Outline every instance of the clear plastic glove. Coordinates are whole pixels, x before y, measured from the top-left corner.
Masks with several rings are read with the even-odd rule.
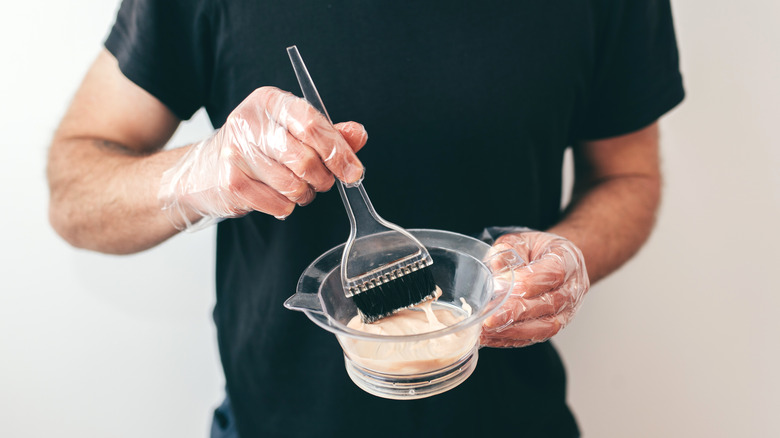
[[[556,334],[571,321],[590,285],[582,253],[571,241],[554,234],[524,229],[488,229],[493,231],[498,230],[510,233],[501,235],[494,243],[493,250],[497,251],[512,248],[527,262],[514,269],[514,282],[510,297],[502,307],[484,322],[480,342],[482,346],[497,347],[522,347],[547,340]]]
[[[296,205],[306,205],[314,199],[315,193],[329,190],[335,182],[334,176],[347,183],[355,183],[363,177],[363,166],[354,153],[366,143],[367,134],[362,125],[352,122],[331,125],[326,118],[304,100],[274,87],[262,87],[250,94],[228,117],[223,127],[211,137],[191,147],[174,166],[163,174],[158,196],[163,210],[177,229],[202,228],[222,218],[241,216],[251,211],[260,211],[282,219],[290,214]]]

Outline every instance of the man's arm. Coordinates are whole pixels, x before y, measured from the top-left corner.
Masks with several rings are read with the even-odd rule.
[[[49,153],[47,170],[50,192],[50,221],[55,230],[73,246],[111,253],[131,253],[151,247],[178,232],[160,210],[157,194],[162,173],[173,165],[187,149],[183,148],[161,152],[161,148],[172,135],[180,121],[164,104],[126,78],[121,72],[114,57],[103,49],[89,70],[54,136]]]
[[[548,231],[569,239],[579,247],[583,253],[591,284],[614,271],[634,255],[648,238],[652,229],[660,199],[661,181],[658,151],[658,122],[630,134],[607,139],[584,142],[574,147],[575,169],[575,184],[572,202],[562,221]]]
[[[259,211],[280,218],[290,215],[296,205],[306,205],[314,199],[315,193],[329,190],[337,177],[348,183],[360,180],[363,172],[362,164],[355,154],[366,142],[367,134],[362,125],[351,121],[334,125],[303,99],[273,87],[261,87],[250,94],[232,111],[224,125],[211,137],[190,146],[166,151],[161,150],[180,122],[165,105],[129,80],[122,74],[114,57],[104,50],[90,69],[55,135],[49,155],[48,174],[50,189],[50,220],[55,230],[74,246],[112,253],[132,253],[154,246],[177,232],[200,221],[242,216],[252,211]]]
[[[496,347],[522,347],[547,340],[570,322],[577,310],[590,284],[608,275],[635,254],[650,234],[660,198],[660,176],[658,154],[658,127],[654,124],[633,133],[609,139],[586,142],[575,146],[575,190],[573,200],[562,221],[546,232],[524,232],[504,234],[494,243],[497,249],[512,248],[528,263],[515,270],[512,294],[500,310],[484,321],[481,344]]]

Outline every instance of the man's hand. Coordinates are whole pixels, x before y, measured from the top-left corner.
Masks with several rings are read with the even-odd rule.
[[[561,221],[545,233],[531,232],[505,235],[496,240],[496,250],[507,244],[527,258],[527,266],[516,269],[514,294],[498,312],[486,321],[483,327],[482,344],[489,346],[524,346],[550,338],[571,320],[591,282],[595,282],[614,271],[636,253],[650,234],[660,198],[660,174],[658,152],[658,125],[654,123],[637,131],[616,137],[574,144],[575,170],[575,184],[572,202]]]
[[[164,174],[158,196],[164,209],[172,223],[179,229],[188,228],[202,218],[206,218],[200,225],[219,218],[240,216],[254,210],[282,218],[289,216],[296,205],[306,205],[314,199],[315,193],[329,190],[335,181],[334,176],[347,183],[359,181],[364,169],[355,154],[366,142],[368,136],[360,123],[348,122],[334,126],[321,114],[304,100],[273,87],[263,87],[250,94],[229,116],[224,126],[210,138],[191,147],[178,163]]]
[[[544,341],[556,334],[571,321],[589,287],[589,281],[582,253],[573,243],[557,235],[541,232],[530,231],[503,235],[495,241],[494,250],[514,249],[526,263],[514,269],[514,283],[510,296],[504,305],[484,322],[480,341],[482,345],[492,347],[521,347]]]
[[[50,192],[50,220],[55,230],[72,245],[108,253],[127,254],[149,248],[176,234],[177,230],[206,217],[238,216],[252,210],[260,210],[276,216],[288,215],[295,205],[310,202],[315,191],[328,189],[336,176],[350,183],[361,177],[362,165],[353,153],[366,142],[365,130],[356,122],[332,126],[312,107],[302,100],[276,89],[263,88],[250,95],[230,116],[224,127],[209,139],[195,145],[163,150],[180,121],[166,105],[124,76],[115,58],[105,48],[100,53],[84,79],[52,140],[47,169]],[[161,210],[160,196],[168,210]]]

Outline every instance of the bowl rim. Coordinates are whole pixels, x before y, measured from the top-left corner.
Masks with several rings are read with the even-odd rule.
[[[441,337],[464,330],[483,321],[498,310],[508,299],[514,282],[514,274],[510,268],[508,281],[500,301],[487,311],[480,314],[473,314],[450,326],[433,331],[410,335],[394,335],[390,336],[367,333],[350,328],[323,311],[319,312],[305,309],[300,310],[313,322],[324,329],[340,337],[383,342],[414,342]],[[490,245],[473,237],[445,230],[427,229],[408,229],[408,231],[420,239],[424,239],[426,234],[435,236],[465,238],[485,250],[485,254],[489,253]],[[299,287],[307,272],[314,268],[320,261],[336,252],[342,251],[343,243],[332,248],[321,255],[309,265],[299,279],[298,285]],[[482,261],[473,254],[461,251],[461,253],[475,260],[485,268],[489,270]],[[320,289],[316,293],[322,309],[325,308]],[[340,262],[330,270],[325,273],[325,277],[332,275],[333,271],[339,269]]]

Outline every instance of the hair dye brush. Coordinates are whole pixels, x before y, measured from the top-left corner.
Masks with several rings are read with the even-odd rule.
[[[429,268],[433,261],[427,249],[410,233],[398,226],[384,220],[375,211],[361,182],[348,186],[337,180],[338,189],[350,219],[351,231],[343,252],[341,264],[341,281],[346,296],[352,298],[358,309],[364,322],[369,323],[435,297],[436,284]],[[291,46],[287,50],[305,99],[330,121],[329,116],[296,46]]]

